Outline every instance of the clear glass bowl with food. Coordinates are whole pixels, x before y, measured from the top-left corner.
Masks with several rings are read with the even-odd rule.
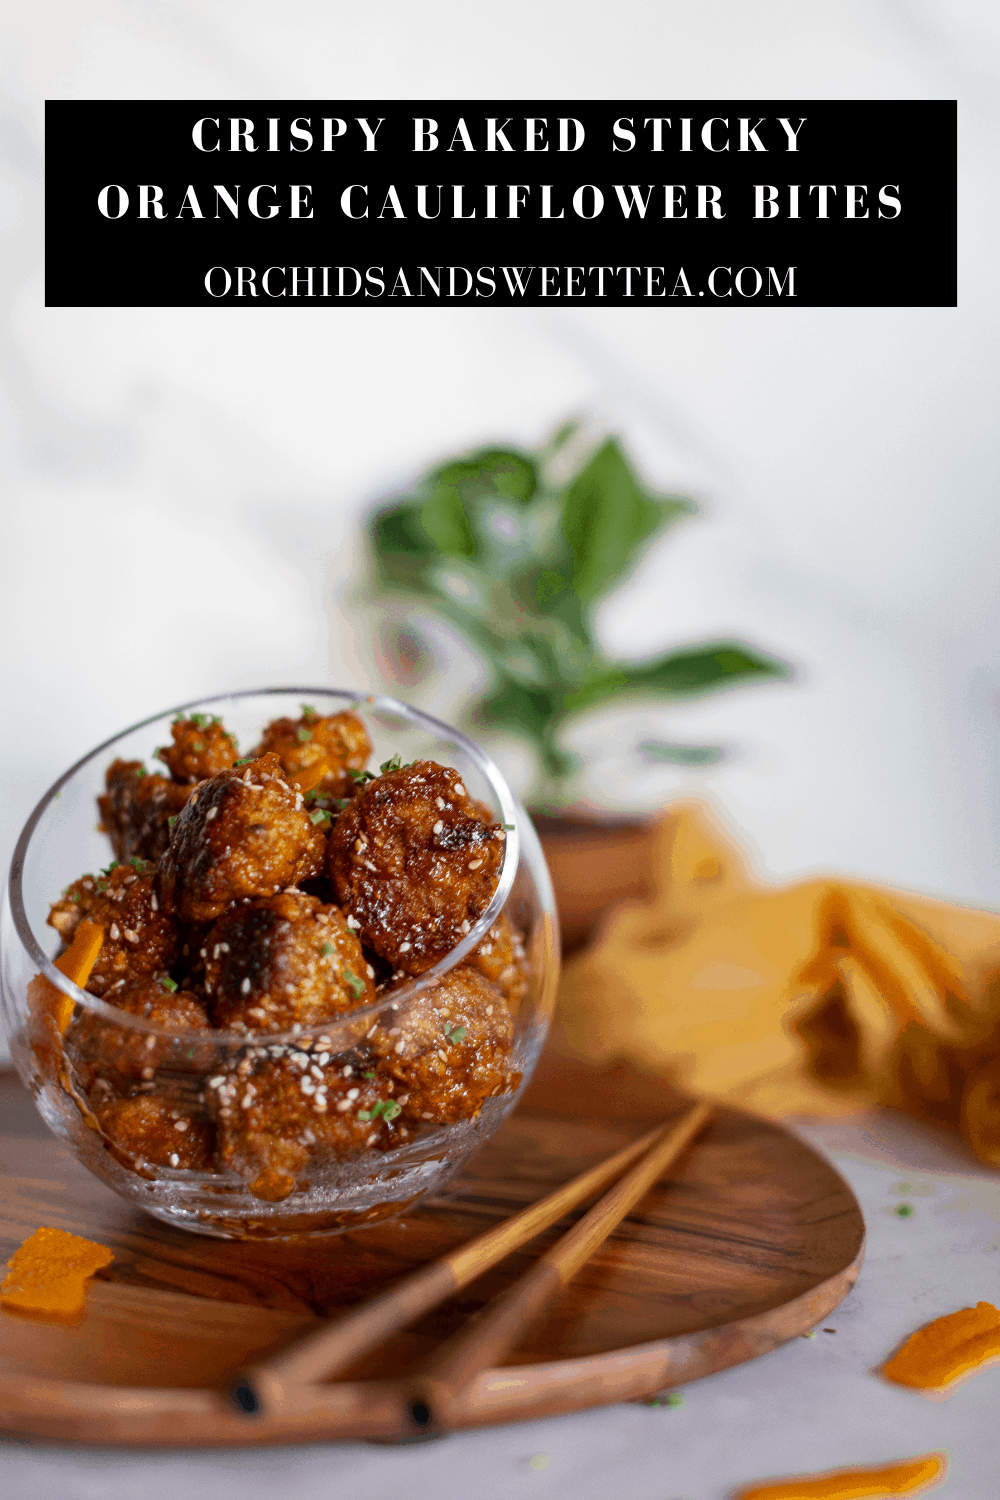
[[[249,1238],[337,1232],[392,1216],[437,1191],[511,1111],[540,1053],[554,1002],[559,953],[551,885],[533,827],[491,760],[460,732],[393,699],[325,689],[276,689],[219,696],[146,720],[95,749],[57,781],[32,813],[15,849],[2,917],[2,998],[12,1057],[46,1121],[87,1167],[124,1198],[171,1223],[209,1236]]]

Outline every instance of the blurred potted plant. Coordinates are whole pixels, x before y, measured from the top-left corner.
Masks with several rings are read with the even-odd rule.
[[[609,659],[597,641],[593,624],[596,605],[632,569],[651,540],[696,508],[689,500],[652,495],[643,487],[614,436],[580,454],[582,433],[569,423],[538,453],[493,447],[453,459],[427,473],[411,493],[371,516],[369,531],[377,595],[404,607],[406,624],[395,632],[393,673],[404,680],[429,652],[420,630],[420,615],[444,619],[467,642],[488,671],[488,686],[465,710],[471,731],[512,731],[534,747],[537,778],[528,799],[555,877],[568,947],[581,939],[608,901],[643,890],[640,846],[648,835],[637,820],[600,822],[574,805],[573,777],[579,763],[561,741],[568,725],[586,711],[641,694],[678,699],[732,684],[786,675],[784,665],[738,642],[716,640],[639,663]],[[692,764],[718,759],[720,748],[682,746],[656,741],[642,747],[649,758]]]

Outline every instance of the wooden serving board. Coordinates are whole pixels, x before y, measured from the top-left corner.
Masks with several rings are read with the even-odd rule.
[[[246,1418],[222,1394],[229,1371],[289,1340],[317,1318],[360,1299],[505,1218],[665,1118],[684,1102],[657,1080],[625,1069],[585,1069],[549,1052],[517,1113],[471,1162],[444,1197],[402,1219],[343,1235],[278,1243],[221,1241],[190,1235],[136,1211],[89,1174],[45,1127],[14,1074],[0,1074],[0,1260],[41,1224],[63,1228],[106,1243],[117,1258],[90,1287],[86,1320],[71,1329],[42,1324],[0,1310],[0,1431],[103,1444],[173,1446],[241,1445],[358,1437],[392,1440],[408,1433],[398,1382],[437,1342],[521,1273],[579,1214],[573,1215],[334,1382],[310,1388],[295,1414]],[[763,1354],[813,1327],[841,1301],[858,1277],[865,1227],[854,1195],[830,1165],[781,1126],[724,1109],[667,1181],[644,1198],[503,1366],[480,1375],[461,1403],[456,1426],[484,1425],[645,1397]]]

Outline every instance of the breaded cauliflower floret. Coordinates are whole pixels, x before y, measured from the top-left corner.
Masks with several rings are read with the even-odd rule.
[[[245,765],[224,771],[197,786],[172,829],[170,846],[160,863],[157,879],[164,910],[184,922],[199,923],[213,921],[238,900],[267,898],[302,879],[317,875],[322,868],[326,837],[305,808],[303,795],[286,782],[277,755],[267,754]]]
[[[496,889],[503,862],[506,834],[468,795],[456,770],[426,760],[391,770],[363,786],[337,819],[330,835],[327,868],[339,901],[364,942],[397,970],[416,975],[432,967],[460,942],[486,909]]]

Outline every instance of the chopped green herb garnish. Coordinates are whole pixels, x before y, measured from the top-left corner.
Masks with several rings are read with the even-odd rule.
[[[97,889],[98,893],[104,893],[108,890],[107,882],[102,880],[97,880]]]
[[[135,774],[137,779],[145,776],[149,773],[144,765],[140,765],[136,770]]]
[[[367,1079],[372,1080],[376,1078],[376,1073],[372,1071],[367,1071],[362,1074]]]
[[[333,800],[340,811],[344,809],[349,805],[350,798],[339,798],[341,799],[334,798]]]
[[[210,721],[211,724],[222,724],[222,720],[220,715],[212,715]],[[232,738],[231,733],[228,737]]]
[[[191,715],[190,720],[197,728],[202,729],[206,727],[210,724],[211,720],[208,715],[201,713],[196,713]]]
[[[313,825],[318,825],[325,822],[329,822],[332,816],[329,810],[319,809],[310,814],[310,820]]]
[[[81,900],[80,892],[70,894],[70,900],[77,903]]]
[[[501,825],[505,831],[513,831],[516,825],[512,824],[505,824]]]
[[[175,993],[178,989],[178,985],[176,981],[166,975],[159,980],[162,987],[171,993]]]
[[[206,746],[204,741],[198,740],[193,742],[193,747],[195,751],[200,752],[205,750]]]
[[[380,769],[382,774],[395,770],[400,769],[402,765],[400,752],[397,752],[388,760],[381,764]]]
[[[119,863],[117,860],[113,860],[109,865],[101,870],[101,874],[104,876],[108,876],[112,871],[118,867]]]
[[[318,717],[317,712],[313,706],[303,703],[300,705],[302,717],[307,718],[314,719]]]
[[[376,778],[368,771],[358,771],[352,768],[348,768],[348,773],[356,785],[360,785]]]
[[[372,1117],[371,1111],[364,1109],[359,1109],[356,1118],[363,1121],[370,1121]]]
[[[235,766],[243,766],[250,763],[253,758],[254,757],[249,756],[239,759],[235,762]]]
[[[145,860],[138,856],[134,856],[130,858],[129,862],[135,869],[141,873],[145,872]]]
[[[669,1392],[665,1398],[665,1405],[674,1408],[684,1405],[684,1397],[678,1392]]]
[[[168,818],[168,827],[172,827],[176,822],[179,815],[173,815]]]
[[[402,1107],[395,1099],[378,1100],[368,1111],[359,1111],[357,1116],[360,1120],[364,1118],[375,1119],[381,1117],[389,1121],[394,1119],[402,1112]]]
[[[314,802],[316,806],[329,807],[333,799],[320,788],[312,788],[305,793],[306,802]]]
[[[446,1038],[449,1043],[456,1044],[462,1041],[465,1037],[467,1033],[467,1028],[463,1025],[455,1027],[451,1032],[446,1033]]]
[[[915,1212],[913,1205],[908,1203],[900,1203],[895,1210],[896,1216],[903,1218],[911,1217]]]
[[[312,732],[304,727],[300,727],[297,731],[297,738],[300,743],[305,743],[312,740]]]
[[[323,944],[321,951],[321,956],[331,956],[335,951],[333,943],[327,942]]]
[[[365,992],[366,987],[363,980],[357,977],[350,969],[344,968],[343,975],[346,982],[352,990],[355,998],[360,998]]]

